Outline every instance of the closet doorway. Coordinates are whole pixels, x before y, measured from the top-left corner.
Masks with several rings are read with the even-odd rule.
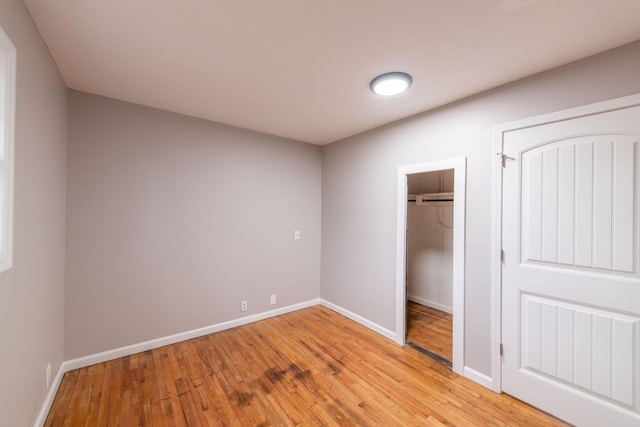
[[[406,316],[406,343],[411,346],[451,366],[453,358],[453,224],[454,192],[454,169],[443,170],[407,175],[407,238],[406,297],[407,301]]]
[[[396,341],[402,345],[408,344],[452,366],[454,372],[464,375],[464,290],[465,234],[466,158],[458,158],[421,164],[402,166],[398,168],[398,201],[396,291]]]

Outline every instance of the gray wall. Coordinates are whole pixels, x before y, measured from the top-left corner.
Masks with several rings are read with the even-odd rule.
[[[490,350],[491,214],[492,139],[492,127],[497,124],[640,92],[640,41],[617,49],[489,91],[453,104],[323,147],[322,205],[322,244],[321,293],[322,297],[391,330],[395,330],[396,204],[397,166],[464,156],[468,158],[467,181],[466,251],[465,365],[491,376]]]
[[[70,90],[68,159],[67,276],[65,323],[65,360],[222,322],[319,297],[320,270],[321,151],[318,147]],[[240,300],[248,300],[249,310],[241,314]],[[278,295],[278,305],[269,306],[269,295]],[[294,229],[301,230],[301,240],[293,240]]]
[[[454,192],[454,169],[449,169],[447,170],[410,174],[407,175],[407,193],[415,195],[420,194],[446,192]]]
[[[26,426],[32,424],[46,394],[45,383],[45,367],[48,362],[52,362],[54,376],[61,363],[63,352],[65,221],[65,185],[67,102],[67,90],[48,51],[21,0],[0,1],[0,24],[17,49],[17,76],[15,154],[14,267],[0,275],[0,426]]]

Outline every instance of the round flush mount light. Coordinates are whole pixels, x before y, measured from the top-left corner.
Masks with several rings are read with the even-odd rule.
[[[378,76],[371,81],[370,86],[371,89],[375,94],[383,96],[390,96],[399,94],[408,90],[412,83],[412,78],[409,74],[402,72],[390,72]]]

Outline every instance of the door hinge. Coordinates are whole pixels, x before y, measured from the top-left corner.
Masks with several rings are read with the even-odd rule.
[[[501,153],[496,153],[496,155],[501,157],[502,163],[502,167],[505,168],[506,166],[506,161],[509,160],[515,160],[517,159],[508,156],[504,153],[500,152]]]
[[[503,264],[504,264],[505,257],[505,253],[503,249],[501,249],[500,252],[500,259]]]
[[[501,342],[500,347],[500,356],[503,356],[504,350],[503,344]]]

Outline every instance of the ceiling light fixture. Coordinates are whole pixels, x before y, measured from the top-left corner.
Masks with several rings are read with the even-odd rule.
[[[375,94],[383,96],[390,96],[399,94],[408,90],[412,83],[412,78],[409,74],[402,72],[390,72],[378,76],[371,81],[370,86],[371,89]]]

